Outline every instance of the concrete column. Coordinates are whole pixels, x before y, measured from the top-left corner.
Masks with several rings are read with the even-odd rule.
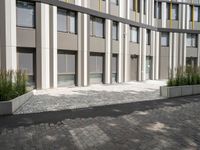
[[[81,53],[82,57],[81,63],[82,71],[81,69],[82,75],[82,86],[88,86],[89,82],[89,68],[88,70],[89,64],[88,65],[89,59],[89,40],[90,42],[89,35],[89,22],[90,20],[89,15],[85,14],[83,14],[82,18],[83,18],[82,22],[81,26],[82,25],[81,37],[80,41],[81,39],[81,46],[82,44],[81,48],[82,54]]]
[[[125,27],[125,47],[124,51],[125,49],[124,56],[124,75],[125,73],[124,77],[124,81],[126,82],[130,81],[130,51],[129,47],[130,39],[130,28],[128,24],[126,24]]]
[[[162,16],[162,27],[165,28],[166,26],[167,17],[166,14],[167,13],[166,8],[167,5],[166,2],[162,2],[161,8],[162,7],[161,9],[162,13],[161,12]]]
[[[119,49],[118,64],[118,81],[119,83],[123,82],[123,57],[124,51],[123,53],[124,47],[124,26],[120,21],[119,26]]]
[[[40,3],[36,3],[36,44],[36,52],[37,70],[37,88],[46,89],[50,87],[50,60],[50,45],[49,39],[50,32],[49,34],[50,28],[49,23],[50,25],[49,18],[49,6],[48,4]]]
[[[82,6],[81,0],[75,0],[75,4],[79,6]]]
[[[183,59],[182,57],[183,62],[182,65],[185,66],[186,66],[186,56],[187,44],[186,46],[187,40],[187,33],[183,33]]]
[[[190,21],[190,6],[188,5],[186,5],[186,12],[185,10],[186,14],[186,16],[185,14],[186,18],[185,20],[186,26],[186,27],[184,28],[189,29]]]
[[[138,80],[141,81],[142,81],[142,43],[143,45],[142,40],[142,35],[143,31],[142,28],[139,28],[139,57],[138,70]]]
[[[160,50],[159,48],[161,47],[159,47],[160,39],[160,33],[155,31],[155,39],[154,44],[155,42],[155,56],[154,54],[155,60],[155,70],[154,68],[155,74],[155,78],[153,79],[158,80],[159,78],[159,71],[160,65],[159,67],[160,61],[160,52],[159,54]]]
[[[170,40],[169,45],[169,70],[170,74],[171,72],[173,68],[172,69],[172,64],[173,58],[172,60],[173,52],[173,34],[171,31],[169,34],[169,42]]]
[[[174,77],[175,76],[178,65],[178,59],[177,61],[178,57],[178,43],[179,45],[178,40],[178,33],[173,33],[173,42],[172,55],[172,59],[173,65],[172,63],[173,73]]]
[[[146,80],[146,34],[147,30],[145,28],[141,28],[142,33],[139,35],[142,35],[141,48],[142,48],[141,51],[142,56],[141,57],[141,79],[142,81]]]
[[[17,68],[16,45],[16,0],[1,0],[0,3],[0,16],[1,20],[0,25],[0,57],[0,62],[1,67],[0,68],[7,70],[16,70]]]
[[[181,23],[182,27],[181,25],[182,29],[185,29],[186,25],[186,15],[187,17],[186,12],[186,5],[184,4],[182,4],[182,10],[181,15],[182,13],[182,17],[181,20],[182,18],[181,22],[182,21]]]
[[[55,6],[50,6],[50,87],[55,88],[57,87],[57,50],[58,52],[57,47],[57,7]]]
[[[200,65],[200,34],[198,34],[198,68]]]
[[[108,13],[109,15],[110,11],[110,0],[106,0],[106,13]]]
[[[152,63],[152,80],[155,80],[156,72],[155,74],[156,66],[156,44],[157,40],[155,43],[156,38],[156,34],[155,31],[151,31],[151,49],[153,54]]]
[[[106,38],[106,45],[105,60],[105,84],[109,84],[111,83],[112,75],[111,76],[112,72],[111,68],[112,58],[112,50],[111,52],[112,44],[112,21],[107,19],[106,20],[106,34],[105,32]]]

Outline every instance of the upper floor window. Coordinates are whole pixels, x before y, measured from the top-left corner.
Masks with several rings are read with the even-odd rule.
[[[16,7],[17,22],[17,26],[24,27],[28,27],[32,28],[35,27],[35,4],[30,2],[21,1],[17,1],[16,5],[17,9]]]
[[[162,12],[161,9],[162,11],[161,6],[161,2],[157,2],[155,3],[154,12],[154,18],[161,19]]]
[[[63,32],[76,33],[77,31],[77,20],[76,13],[72,11],[68,11],[63,9],[58,9],[58,15],[57,19],[58,25],[58,30],[59,32]]]
[[[111,3],[116,5],[120,5],[119,4],[118,0],[110,0]]]
[[[197,41],[198,39],[197,34],[187,34],[187,46],[190,47],[197,47]]]
[[[100,37],[104,38],[104,28],[105,20],[101,18],[91,16],[90,21],[90,35],[93,36]]]
[[[129,4],[131,10],[138,12],[140,12],[140,0],[129,0],[130,3]]]
[[[192,7],[194,6],[190,6],[190,21],[193,21],[194,18],[194,21],[199,22],[200,20],[200,7],[196,6]]]
[[[131,26],[130,27],[130,41],[133,42],[138,43],[139,41],[139,29],[137,27]]]
[[[112,31],[112,39],[114,40],[118,40],[118,23],[117,22],[113,22]]]
[[[151,41],[151,31],[149,30],[147,30],[146,41],[147,41],[147,45],[150,45]]]
[[[169,46],[169,33],[168,32],[165,32],[161,33],[161,46]]]
[[[173,20],[178,20],[178,12],[179,8],[178,10],[178,4],[172,4],[172,10],[170,7],[171,4],[169,2],[167,5],[167,19],[170,19],[170,14],[171,16],[172,21]],[[171,14],[171,13],[172,13],[173,14]]]

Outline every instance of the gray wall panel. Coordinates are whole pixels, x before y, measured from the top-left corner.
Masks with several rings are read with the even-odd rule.
[[[22,28],[18,27],[17,30],[17,46],[20,47],[36,47],[35,36],[35,29],[33,28]]]

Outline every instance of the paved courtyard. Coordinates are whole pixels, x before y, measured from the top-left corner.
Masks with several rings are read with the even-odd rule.
[[[106,106],[101,106],[90,108],[81,109],[39,113],[35,114],[25,114],[0,117],[0,150],[200,150],[200,96],[194,96],[192,97],[188,97],[172,99],[168,99],[145,101],[141,101],[123,104],[118,104]]]
[[[86,108],[89,107],[116,104],[134,102],[140,101],[160,99],[161,98],[159,94],[159,88],[161,85],[165,85],[166,81],[146,81],[144,82],[132,82],[120,84],[110,85],[94,85],[87,87],[81,87],[63,88],[43,90],[37,91],[35,95],[26,103],[19,109],[14,113],[16,114],[37,113],[39,112],[54,111],[70,109]]]

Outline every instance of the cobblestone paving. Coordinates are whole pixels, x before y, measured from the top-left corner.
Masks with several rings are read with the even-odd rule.
[[[121,104],[109,106],[104,106],[92,108],[72,110],[56,112],[49,112],[37,114],[31,114],[10,116],[0,117],[0,150],[200,150],[200,96],[194,96],[192,97],[188,97],[173,99],[167,99],[152,101],[144,101],[125,104]]]
[[[94,106],[98,106],[114,104],[131,102],[160,99],[159,92],[159,87],[165,84],[165,81],[147,81],[145,82],[131,82],[122,84],[110,85],[94,85],[87,87],[60,88],[56,89],[45,90],[37,91],[35,96],[31,98],[28,102],[15,112],[15,114],[34,113],[49,111],[55,111],[68,109],[83,108]]]

